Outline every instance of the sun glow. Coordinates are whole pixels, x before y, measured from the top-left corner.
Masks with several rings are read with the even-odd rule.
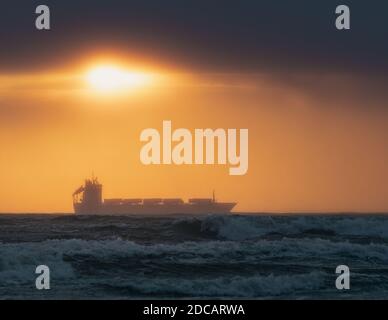
[[[152,77],[148,74],[144,73],[125,70],[115,66],[99,66],[90,70],[87,74],[86,78],[88,83],[93,89],[104,92],[108,92],[122,90],[126,90],[141,87],[150,83]]]

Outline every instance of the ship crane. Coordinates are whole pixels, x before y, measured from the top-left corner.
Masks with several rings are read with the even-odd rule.
[[[81,185],[78,189],[74,191],[72,195],[73,197],[73,203],[77,203],[79,202],[79,198],[78,195],[79,195],[85,191],[85,190],[84,186]]]

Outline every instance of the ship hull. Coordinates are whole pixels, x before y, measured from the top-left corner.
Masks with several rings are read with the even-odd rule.
[[[207,204],[187,204],[189,203],[173,205],[158,204],[152,205],[139,204],[125,205],[116,205],[102,204],[94,208],[86,207],[79,203],[74,205],[74,210],[77,215],[158,215],[181,214],[194,215],[217,214],[229,214],[236,204],[237,203],[220,203]]]

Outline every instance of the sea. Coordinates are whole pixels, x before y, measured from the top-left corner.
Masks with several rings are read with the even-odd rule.
[[[20,215],[0,215],[0,299],[338,299],[386,299],[388,295],[388,215],[279,215],[259,214],[208,215],[199,217],[179,216],[154,217],[125,216]],[[36,290],[36,267],[43,264],[49,268],[50,290]],[[340,274],[335,272],[340,264],[349,268],[349,289],[337,289],[336,282]]]

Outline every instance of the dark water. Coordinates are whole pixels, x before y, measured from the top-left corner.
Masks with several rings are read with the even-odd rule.
[[[24,298],[43,299],[74,299],[189,298],[253,298],[266,299],[347,298],[384,299],[388,297],[388,217],[372,215],[366,216],[209,216],[197,218],[191,217],[108,217],[40,216],[0,215],[0,299]],[[35,290],[35,267],[42,264],[49,266],[51,274],[51,290]],[[335,288],[335,268],[343,264],[349,266],[351,273],[351,289],[345,292]]]

